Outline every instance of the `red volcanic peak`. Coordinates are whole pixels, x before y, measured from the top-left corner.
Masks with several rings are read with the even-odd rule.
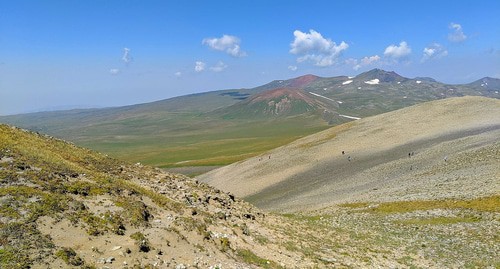
[[[302,87],[314,81],[319,78],[319,77],[309,74],[293,79],[293,80],[289,86],[291,87],[298,88]]]
[[[254,96],[254,97],[249,101],[253,103],[265,100],[269,100],[285,96],[292,99],[298,99],[308,101],[312,100],[312,99],[299,89],[287,88],[279,88],[277,89],[271,90],[263,92]]]

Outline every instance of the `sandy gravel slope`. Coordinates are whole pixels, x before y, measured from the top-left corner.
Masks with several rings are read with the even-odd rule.
[[[462,198],[484,196],[500,192],[500,100],[480,97],[459,97],[430,102],[344,124],[304,138],[259,156],[209,172],[197,178],[214,186],[242,197],[262,208],[278,211],[294,211],[315,209],[342,202],[426,199],[436,199],[448,197]]]

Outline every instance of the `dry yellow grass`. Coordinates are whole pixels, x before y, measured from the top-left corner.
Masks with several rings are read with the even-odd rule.
[[[470,209],[483,212],[491,212],[500,213],[500,195],[493,195],[495,196],[481,197],[475,199],[465,200],[452,199],[438,200],[427,200],[405,201],[386,202],[378,204],[371,204],[366,202],[341,204],[340,207],[353,208],[367,208],[362,211],[368,212],[381,213],[399,213],[410,212],[420,210],[445,209]]]

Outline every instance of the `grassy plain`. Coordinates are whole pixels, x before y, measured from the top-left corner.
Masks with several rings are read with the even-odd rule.
[[[128,119],[121,122],[114,122],[84,129],[83,135],[74,134],[68,134],[77,144],[103,152],[120,159],[163,167],[208,166],[228,164],[261,154],[266,151],[284,145],[304,136],[320,131],[329,127],[324,121],[315,117],[299,116],[284,119],[264,120],[229,120],[217,119],[186,114],[177,114],[156,124],[151,124],[139,119],[133,120]]]

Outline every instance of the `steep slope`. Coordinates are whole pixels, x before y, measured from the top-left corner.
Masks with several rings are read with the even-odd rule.
[[[290,211],[319,208],[338,203],[360,201],[381,201],[423,199],[468,198],[500,193],[500,100],[480,97],[462,97],[430,102],[341,125],[304,138],[265,154],[212,171],[198,177],[198,179],[242,197],[260,207],[271,210]]]
[[[267,222],[280,223],[284,219],[265,214],[230,194],[224,193],[186,177],[143,166],[126,164],[92,151],[80,148],[66,142],[4,125],[0,125],[0,268],[72,268],[76,266],[87,268],[129,266],[136,268],[168,267],[177,268],[197,267],[210,268],[264,267],[275,268],[279,266],[312,266],[312,261],[301,253],[287,250],[271,240],[259,243],[256,238],[281,234],[265,227]]]

